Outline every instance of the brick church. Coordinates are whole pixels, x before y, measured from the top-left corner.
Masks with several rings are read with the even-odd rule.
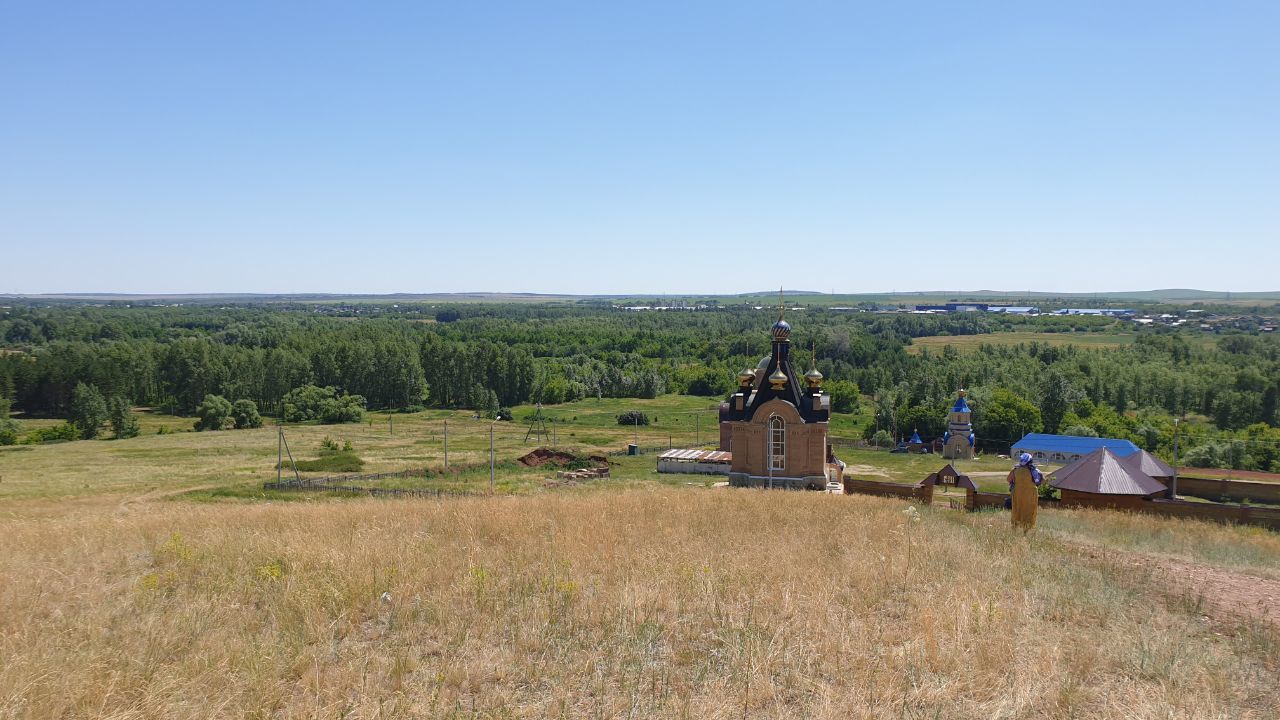
[[[790,326],[782,317],[771,328],[772,350],[770,356],[762,359],[755,369],[745,369],[739,374],[737,391],[719,406],[720,450],[732,453],[729,481],[732,486],[808,489],[823,489],[829,480],[840,481],[841,466],[834,457],[828,442],[831,397],[821,389],[823,377],[816,367],[803,376],[803,388],[793,369],[790,356]]]

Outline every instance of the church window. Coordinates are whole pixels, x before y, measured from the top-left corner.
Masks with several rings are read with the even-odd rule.
[[[769,462],[771,470],[783,470],[785,466],[785,423],[781,417],[775,415],[770,417],[769,424]]]

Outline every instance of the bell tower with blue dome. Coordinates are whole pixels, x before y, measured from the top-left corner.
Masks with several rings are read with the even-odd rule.
[[[949,414],[948,428],[943,437],[944,445],[942,454],[945,459],[973,459],[975,454],[974,446],[975,436],[972,429],[971,416],[971,409],[966,400],[967,392],[963,389],[958,392],[958,397]]]

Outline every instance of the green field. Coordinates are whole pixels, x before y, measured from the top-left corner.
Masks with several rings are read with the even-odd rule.
[[[920,354],[926,347],[932,352],[939,352],[946,346],[950,346],[962,352],[974,352],[982,345],[1003,346],[1011,346],[1036,342],[1053,346],[1073,345],[1088,348],[1102,348],[1107,349],[1132,345],[1136,336],[1131,333],[1048,333],[1018,331],[970,335],[951,335],[918,337],[913,339],[906,351],[912,354]]]

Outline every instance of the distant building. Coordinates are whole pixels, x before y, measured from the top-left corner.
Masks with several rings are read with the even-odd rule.
[[[1118,457],[1122,458],[1138,452],[1139,448],[1130,441],[1121,439],[1085,437],[1032,433],[1025,436],[1011,447],[1012,454],[1030,453],[1036,461],[1055,463],[1071,463],[1101,448],[1107,448]]]
[[[1057,311],[1053,314],[1062,315],[1080,315],[1095,316],[1126,317],[1136,315],[1135,310],[1129,309],[1093,308],[1065,308]]]
[[[720,408],[720,450],[731,453],[730,484],[736,486],[824,489],[828,480],[841,480],[841,471],[828,443],[830,396],[821,389],[823,377],[816,367],[802,377],[806,387],[801,387],[790,360],[790,326],[781,316],[771,329],[772,349],[770,356],[763,358],[754,370],[745,368],[738,376],[738,389]]]
[[[1040,314],[1040,309],[1032,306],[989,306],[988,312],[1015,315],[1031,315]]]
[[[918,312],[946,312],[950,313],[959,312],[984,312],[988,310],[989,305],[984,303],[947,303],[939,305],[916,305],[914,309]]]

